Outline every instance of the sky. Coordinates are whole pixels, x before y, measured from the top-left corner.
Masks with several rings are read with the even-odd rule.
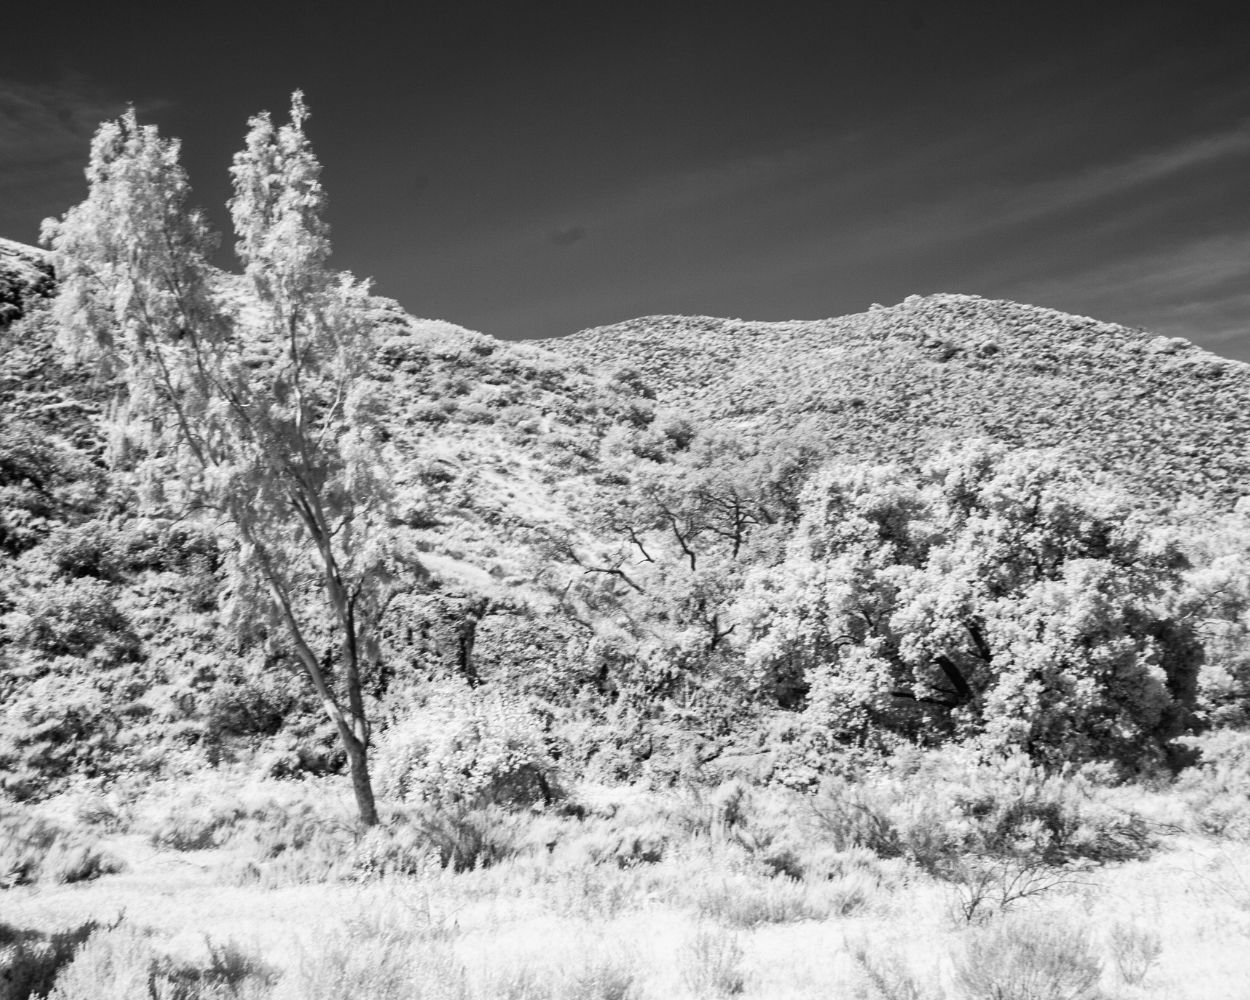
[[[1189,2],[768,2],[425,0],[312,4],[116,0],[112,3],[6,6],[0,56],[0,236],[34,244],[42,217],[59,214],[86,195],[83,171],[95,126],[134,104],[141,119],[180,139],[196,197],[221,229],[227,226],[228,168],[252,114],[266,109],[283,119],[292,89],[302,88],[313,112],[307,129],[324,168],[335,262],[419,316],[445,319],[505,339],[553,337],[646,314],[681,313],[773,320],[824,318],[939,291],[1007,298],[1189,338],[1212,351],[1250,361],[1250,42],[1233,3]]]

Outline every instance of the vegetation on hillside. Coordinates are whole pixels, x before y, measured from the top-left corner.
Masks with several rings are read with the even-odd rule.
[[[964,295],[934,294],[836,319],[771,323],[679,316],[646,317],[541,343],[561,355],[608,370],[628,366],[652,387],[660,404],[680,411],[698,424],[751,439],[785,430],[819,437],[831,455],[919,465],[944,442],[985,436],[1019,448],[1065,448],[1069,460],[1091,474],[1111,473],[1160,514],[1188,495],[1217,510],[1230,508],[1244,493],[1250,467],[1250,365],[1216,356],[1186,341],[1028,305]]]
[[[470,969],[460,924],[364,916],[299,963],[265,961],[218,943],[200,966],[181,961],[109,913],[49,934],[0,925],[0,965],[34,989],[73,999],[102,982],[177,997],[339,996],[350,982],[371,995],[566,997],[769,994],[746,959],[770,927],[944,912],[939,972],[845,940],[836,982],[866,997],[1091,996],[1114,982],[1143,997],[1160,942],[1130,923],[1101,943],[1069,911],[1044,927],[1046,908],[1186,837],[1238,851],[1250,828],[1250,527],[1247,370],[1171,341],[1013,304],[942,295],[819,325],[652,318],[542,347],[503,343],[443,322],[417,320],[330,267],[323,197],[298,95],[289,125],[253,118],[231,205],[243,275],[216,270],[173,143],[130,116],[102,127],[93,149],[88,200],[48,227],[58,278],[0,245],[6,309],[0,316],[0,813],[3,891],[110,878],[130,860],[203,851],[204,890],[400,882],[470,903],[529,894],[541,919],[677,911],[701,922],[663,980],[626,955],[597,953],[558,975]],[[350,774],[357,824],[336,790]]]

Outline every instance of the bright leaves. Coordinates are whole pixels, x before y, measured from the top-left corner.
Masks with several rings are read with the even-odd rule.
[[[813,478],[803,495],[804,515],[780,564],[756,573],[745,591],[744,612],[751,631],[745,655],[760,687],[800,678],[808,690],[804,712],[809,738],[826,745],[973,738],[993,748],[1022,748],[1041,760],[1123,759],[1140,762],[1182,730],[1201,654],[1189,625],[1169,614],[1170,603],[1181,590],[1184,561],[1175,546],[1160,539],[1124,496],[1067,468],[1051,455],[978,444],[944,453],[917,474],[895,467],[829,467]]]
[[[307,110],[299,93],[293,96],[290,123],[275,128],[268,115],[256,116],[231,170],[235,192],[230,204],[245,281],[219,272],[207,260],[217,241],[199,214],[188,209],[188,181],[178,161],[178,144],[137,123],[133,112],[101,127],[92,146],[88,200],[45,226],[62,284],[55,310],[66,343],[74,352],[95,357],[120,386],[113,456],[115,466],[134,469],[150,495],[172,507],[218,519],[231,538],[230,570],[233,611],[241,626],[284,636],[282,644],[310,678],[347,751],[362,820],[377,821],[365,755],[369,736],[360,682],[376,657],[375,627],[385,602],[393,564],[387,518],[392,488],[381,463],[376,421],[366,386],[373,344],[364,318],[368,288],[326,267],[330,249],[318,163],[304,131]],[[313,645],[338,650],[318,656]]]

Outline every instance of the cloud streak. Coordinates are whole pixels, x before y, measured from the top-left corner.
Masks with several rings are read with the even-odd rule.
[[[0,234],[28,242],[34,242],[41,218],[62,212],[85,193],[83,170],[87,162],[91,138],[99,123],[124,111],[124,103],[103,96],[85,84],[30,84],[0,79]]]

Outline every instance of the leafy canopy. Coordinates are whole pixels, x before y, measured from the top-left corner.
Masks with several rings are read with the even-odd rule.
[[[743,613],[752,626],[745,656],[758,686],[805,688],[808,729],[818,743],[874,742],[894,736],[912,739],[974,738],[1000,749],[1020,748],[1043,760],[1142,759],[1144,746],[1158,749],[1187,721],[1200,652],[1188,625],[1168,613],[1168,599],[1180,590],[1184,561],[1173,544],[1156,535],[1123,495],[1066,467],[1051,453],[1011,452],[1002,445],[976,443],[941,455],[917,475],[895,466],[830,466],[813,478],[803,496],[805,513],[780,565],[757,572],[743,596]]]
[[[246,144],[231,168],[235,194],[229,203],[244,280],[218,272],[208,261],[217,241],[200,213],[192,211],[177,141],[162,139],[154,126],[140,126],[132,112],[99,128],[91,149],[88,198],[59,221],[48,220],[44,235],[55,250],[63,288],[55,306],[67,348],[97,360],[119,387],[111,454],[114,464],[132,468],[152,500],[217,516],[234,541],[229,565],[234,614],[242,627],[280,634],[310,677],[348,749],[363,817],[373,814],[363,753],[369,739],[359,678],[376,657],[375,628],[385,602],[393,557],[387,518],[391,495],[366,375],[372,360],[365,285],[331,270],[320,168],[303,129],[308,110],[296,92],[289,123],[276,128],[267,113],[252,118]],[[333,661],[314,654],[313,646],[333,636],[339,650]]]

